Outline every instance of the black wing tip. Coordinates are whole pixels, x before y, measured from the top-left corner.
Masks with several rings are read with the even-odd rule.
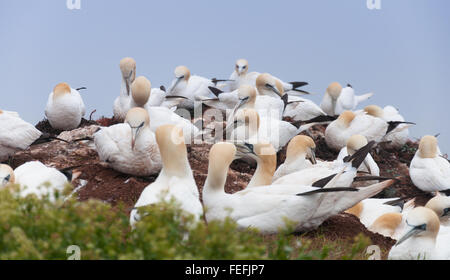
[[[289,85],[290,83],[293,87],[293,89],[296,89],[310,84],[307,82],[301,82],[295,81],[293,82],[289,82]]]
[[[321,193],[340,192],[357,192],[360,190],[356,188],[346,187],[342,187],[340,188],[325,188],[302,193],[297,194],[296,196],[306,196]]]
[[[367,156],[371,150],[376,144],[376,142],[374,141],[370,141],[368,144],[360,149],[351,156],[348,156],[344,158],[344,162],[352,162],[352,167],[358,169],[359,167],[364,161]]]
[[[165,93],[166,91],[166,89],[164,85],[161,85],[160,88],[160,90],[164,91]]]
[[[322,188],[323,188],[338,174],[336,173],[321,179],[317,181],[312,184],[313,187]]]
[[[218,97],[219,95],[223,93],[223,91],[215,87],[209,86],[208,87],[208,88],[212,93]]]

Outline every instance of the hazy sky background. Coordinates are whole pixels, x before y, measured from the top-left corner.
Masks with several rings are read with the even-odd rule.
[[[381,10],[368,10],[365,0],[347,0],[237,1],[233,0],[221,1],[130,1],[81,0],[81,10],[68,10],[65,0],[0,0],[0,108],[19,112],[22,118],[34,124],[44,118],[44,110],[48,95],[57,83],[65,81],[75,88],[85,86],[89,89],[82,93],[88,113],[96,109],[95,118],[112,115],[113,100],[119,95],[121,77],[118,65],[121,57],[130,56],[136,58],[138,75],[148,76],[154,87],[170,84],[175,66],[182,64],[188,66],[192,73],[208,77],[229,78],[237,58],[248,58],[251,71],[269,72],[287,81],[308,81],[311,85],[306,89],[319,93],[311,98],[319,104],[328,84],[333,81],[352,84],[357,93],[375,92],[374,97],[366,105],[373,103],[383,106],[391,104],[398,108],[407,120],[419,124],[410,130],[413,137],[441,133],[439,140],[443,152],[450,152],[449,102],[450,58],[450,0],[381,0]]]

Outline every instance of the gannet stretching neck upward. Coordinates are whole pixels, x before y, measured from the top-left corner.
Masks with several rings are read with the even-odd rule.
[[[320,106],[324,112],[331,116],[339,115],[348,110],[355,110],[358,104],[370,98],[374,93],[370,93],[359,96],[356,96],[353,88],[349,85],[344,89],[338,82],[332,82],[329,86],[326,91],[322,102]]]
[[[122,79],[120,95],[115,100],[113,109],[114,113],[114,117],[119,120],[124,120],[128,111],[130,108],[130,104],[131,96],[130,98],[131,89],[131,85],[134,81],[136,76],[136,62],[133,58],[127,57],[120,60],[120,68],[122,76]]]
[[[142,213],[137,212],[139,207],[147,206],[162,201],[169,201],[173,198],[185,212],[193,215],[197,221],[203,213],[203,208],[200,202],[198,189],[187,157],[187,151],[182,130],[174,125],[162,125],[156,131],[156,140],[160,150],[163,167],[157,179],[151,184],[144,189],[130,214],[130,224],[133,226],[140,218]]]

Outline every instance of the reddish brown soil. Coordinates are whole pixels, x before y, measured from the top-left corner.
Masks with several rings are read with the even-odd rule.
[[[147,178],[139,178],[119,173],[109,168],[105,164],[100,162],[97,153],[85,143],[81,142],[67,144],[63,142],[55,141],[31,147],[29,150],[17,153],[12,160],[12,167],[14,168],[30,160],[39,160],[46,164],[61,168],[82,165],[72,171],[80,176],[72,182],[76,186],[80,183],[80,179],[88,181],[86,185],[79,190],[78,194],[80,200],[86,200],[90,198],[95,198],[115,205],[120,202],[130,209],[134,205],[143,189],[155,180],[155,176]],[[417,143],[409,142],[405,147],[397,151],[382,147],[372,153],[375,160],[379,165],[382,176],[400,177],[400,181],[382,193],[377,197],[418,197],[418,204],[424,204],[430,197],[413,186],[409,176],[407,166],[411,160],[417,148]],[[353,238],[361,232],[369,237],[373,243],[387,250],[394,244],[393,240],[371,233],[361,224],[357,218],[347,214],[341,214],[327,220],[318,230],[306,234],[306,236],[313,236],[320,233],[332,240],[345,237]],[[207,176],[208,166],[208,156],[211,145],[187,145],[189,159],[200,194]],[[231,166],[225,188],[229,194],[244,189],[250,180],[255,169],[246,162],[236,161]],[[334,160],[338,153],[329,149],[326,145],[324,137],[325,126],[317,126],[312,128],[310,134],[316,142],[316,154],[318,158],[325,160]],[[113,119],[103,117],[96,122],[84,120],[81,126],[96,124],[103,126],[108,126],[118,123]],[[43,120],[35,126],[42,131],[57,135],[60,133],[51,128],[47,120]],[[278,165],[285,160],[286,147],[278,153]]]
[[[43,119],[45,120],[40,121],[35,127],[42,132],[47,133],[48,133],[55,136],[59,135],[63,130],[54,129],[50,124],[48,120],[47,119]],[[95,121],[91,120],[87,120],[83,118],[82,117],[81,123],[79,127],[84,127],[92,125],[99,124]]]

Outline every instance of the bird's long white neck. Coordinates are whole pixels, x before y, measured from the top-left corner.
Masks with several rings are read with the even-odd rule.
[[[257,168],[252,178],[247,187],[262,186],[272,185],[271,184],[272,182],[275,169],[271,164],[260,160],[258,160],[257,163]]]

